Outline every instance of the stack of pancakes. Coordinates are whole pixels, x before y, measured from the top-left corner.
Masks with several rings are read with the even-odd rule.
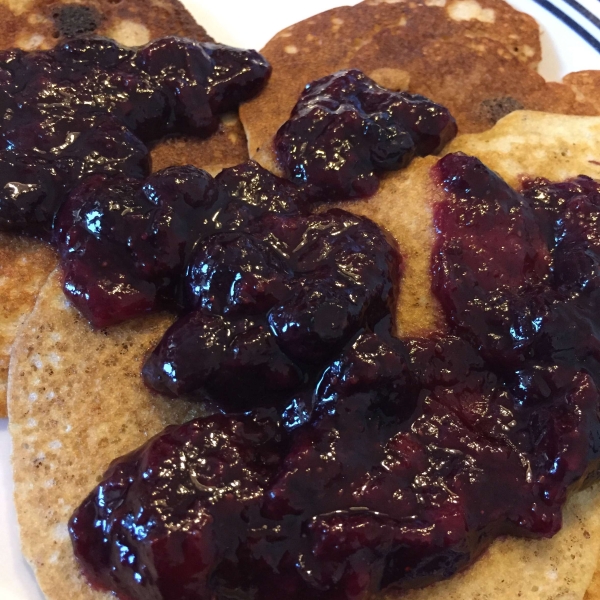
[[[456,118],[461,134],[443,152],[463,151],[475,155],[517,188],[522,175],[560,180],[583,173],[600,179],[600,115],[600,72],[570,73],[562,83],[546,83],[536,70],[542,55],[536,21],[499,0],[369,0],[352,7],[342,7],[318,15],[278,33],[262,51],[273,67],[272,79],[263,93],[240,109],[240,116],[227,114],[218,132],[208,140],[174,139],[159,143],[152,152],[154,170],[173,164],[193,164],[213,173],[251,157],[278,174],[272,147],[273,135],[287,118],[305,83],[343,68],[357,67],[386,87],[423,94],[448,107]],[[141,361],[173,319],[168,313],[149,316],[97,332],[64,299],[54,250],[35,240],[0,234],[0,416],[7,395],[13,450],[15,497],[24,551],[48,600],[110,598],[109,594],[93,591],[80,574],[72,553],[66,525],[70,514],[92,488],[113,459],[137,447],[168,424],[182,422],[202,413],[199,405],[149,394],[139,376]],[[403,596],[411,600],[600,599],[600,574],[596,583],[594,573],[600,558],[600,488],[574,492],[565,508],[563,530],[551,540],[500,539],[474,566],[450,579]],[[49,3],[43,0],[0,0],[5,17],[0,26],[0,38],[6,47],[47,48],[63,37],[91,33],[110,36],[125,44],[138,45],[165,34],[185,35],[202,41],[211,39],[176,0],[85,0]],[[433,239],[432,208],[437,199],[428,174],[437,157],[417,158],[407,170],[386,174],[375,198],[343,204],[345,209],[370,217],[396,237],[407,265],[397,308],[398,335],[424,335],[445,327],[436,300],[431,294],[429,263]]]

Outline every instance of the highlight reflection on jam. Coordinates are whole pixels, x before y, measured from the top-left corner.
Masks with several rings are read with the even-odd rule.
[[[187,308],[188,302],[182,291],[185,270],[196,242],[222,231],[244,231],[261,216],[274,212],[281,215],[297,215],[305,202],[303,195],[293,184],[272,175],[255,163],[249,162],[223,171],[215,178],[194,166],[170,167],[141,180],[120,176],[109,178],[101,174],[88,178],[73,191],[57,216],[54,225],[54,242],[59,248],[65,279],[64,292],[95,327],[107,326],[157,308]]]
[[[55,214],[71,189],[78,181],[92,174],[119,175],[141,179],[151,172],[147,145],[168,134],[182,133],[206,136],[217,130],[219,113],[233,109],[260,91],[270,73],[270,66],[257,52],[172,37],[156,40],[137,50],[127,49],[106,38],[90,37],[69,40],[48,51],[28,52],[13,50],[0,52],[0,107],[3,117],[0,123],[0,229],[24,232],[32,235],[47,236]]]
[[[287,122],[280,128],[275,137],[275,147],[279,162],[289,178],[300,184],[308,184],[312,192],[327,199],[343,199],[369,196],[375,193],[380,182],[376,173],[399,169],[408,165],[415,156],[424,156],[438,152],[457,134],[457,125],[449,110],[422,96],[401,92],[394,92],[381,87],[363,73],[355,69],[341,71],[308,84],[302,93]]]
[[[244,414],[219,414],[169,428],[135,452],[114,462],[102,481],[72,516],[70,527],[75,552],[88,578],[97,588],[115,590],[120,597],[205,600],[210,598],[360,600],[391,586],[408,587],[447,577],[474,560],[497,535],[551,536],[558,531],[568,486],[594,473],[600,457],[599,384],[600,293],[594,283],[598,267],[594,229],[600,197],[597,184],[583,177],[564,184],[531,181],[523,195],[516,193],[476,159],[458,154],[445,157],[433,168],[433,180],[445,190],[445,198],[435,209],[437,240],[432,259],[434,290],[446,312],[450,333],[423,339],[398,340],[382,327],[357,331],[341,352],[320,362],[320,379],[296,396],[310,408],[299,422],[292,423],[273,408],[257,408]],[[264,276],[265,284],[250,301],[260,305],[285,290],[295,268],[271,255],[259,268],[248,269],[250,279]],[[235,256],[244,247],[251,257],[269,254],[260,243],[232,235],[220,246],[223,256]],[[229,286],[217,287],[206,305],[218,307],[219,317],[245,308],[236,295],[221,294]],[[272,231],[287,231],[288,219],[269,216]],[[559,255],[572,276],[567,278],[556,260]],[[199,270],[192,284],[203,288]]]
[[[264,217],[251,221],[243,234],[217,234],[198,244],[193,251],[185,280],[191,312],[176,322],[166,333],[144,365],[144,380],[153,390],[177,396],[202,389],[218,400],[226,410],[250,409],[260,405],[272,406],[287,401],[289,393],[319,376],[325,361],[337,353],[362,328],[371,328],[390,312],[400,271],[399,256],[380,229],[368,219],[336,209],[315,215],[267,213]]]

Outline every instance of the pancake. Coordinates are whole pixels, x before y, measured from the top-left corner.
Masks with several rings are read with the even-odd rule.
[[[67,532],[68,517],[98,481],[113,458],[134,449],[169,423],[178,423],[192,416],[203,407],[166,400],[144,389],[139,372],[142,359],[171,321],[167,315],[154,315],[103,331],[92,331],[80,315],[68,304],[62,293],[59,274],[55,271],[44,285],[33,310],[18,335],[12,350],[9,380],[10,431],[12,436],[15,497],[24,554],[32,566],[48,600],[110,599],[112,595],[93,591],[80,576]],[[514,600],[582,599],[592,579],[600,553],[600,486],[573,493],[564,510],[564,529],[551,540],[499,539],[472,567],[446,581],[401,596],[409,600]],[[429,260],[433,238],[431,210],[434,201],[428,171],[436,159],[430,157],[415,161],[408,170],[387,175],[377,195],[368,201],[345,204],[346,208],[379,221],[399,240],[407,271],[398,307],[401,333],[405,335],[422,334],[440,326],[437,304],[430,294]],[[556,178],[591,172],[589,157],[600,152],[600,143],[582,133],[600,131],[600,117],[573,117],[526,112],[509,114],[487,133],[461,136],[451,146],[452,151],[478,149],[488,165],[516,182],[515,173]],[[565,151],[565,133],[586,139]],[[544,145],[537,147],[540,131],[546,132]],[[386,598],[398,597],[392,592]]]
[[[6,393],[10,353],[11,347],[18,329],[24,318],[34,305],[39,290],[58,262],[56,254],[49,246],[37,241],[8,234],[0,234],[0,296],[2,300],[0,311],[0,418],[7,416]]]
[[[86,34],[97,34],[113,38],[126,45],[142,45],[155,38],[170,34],[188,36],[201,41],[211,41],[210,37],[178,0],[125,0],[115,1],[95,0],[0,0],[3,11],[3,17],[0,27],[0,34],[4,48],[18,47],[28,50],[49,49],[60,39]]]
[[[118,2],[108,2],[104,0],[57,1],[37,0],[0,0],[4,18],[0,22],[0,37],[3,48],[20,47],[28,50],[47,49],[66,36],[92,33],[111,37],[125,45],[142,45],[155,38],[171,34],[185,36],[201,41],[213,40],[177,0],[122,0]],[[4,299],[0,318],[0,418],[6,416],[6,381],[10,348],[16,332],[24,317],[32,308],[39,289],[57,262],[54,251],[45,244],[38,241],[9,234],[0,234],[0,297]],[[154,170],[177,164],[194,164],[216,174],[224,166],[236,165],[247,158],[245,137],[237,115],[227,115],[223,120],[219,130],[207,140],[181,138],[162,141],[151,152]]]
[[[62,292],[61,276],[58,270],[51,275],[39,294],[35,307],[17,339],[14,348],[9,382],[9,421],[16,419],[10,427],[13,440],[18,441],[13,450],[15,490],[15,504],[18,510],[23,552],[33,567],[40,587],[49,599],[113,597],[92,591],[81,576],[75,563],[66,524],[70,513],[96,483],[112,457],[122,454],[141,444],[168,424],[188,420],[198,415],[198,408],[183,402],[174,402],[152,394],[144,386],[140,377],[141,364],[145,354],[158,340],[173,318],[167,315],[154,315],[102,331],[92,331],[85,319],[69,306]]]
[[[532,18],[517,11],[501,0],[416,0],[409,2],[367,0],[355,6],[336,8],[296,24],[277,34],[261,51],[273,66],[273,75],[263,93],[242,107],[240,113],[248,139],[250,156],[267,168],[279,171],[272,147],[273,135],[287,119],[305,84],[343,68],[359,68],[383,86],[423,94],[449,108],[463,133],[484,131],[505,115],[516,109],[529,109],[568,114],[589,115],[600,114],[594,94],[578,94],[571,85],[546,82],[536,71],[540,58],[538,26]]]
[[[571,73],[565,76],[563,81],[571,87],[579,100],[593,104],[596,109],[600,111],[600,97],[597,90],[600,89],[600,71],[587,70]]]

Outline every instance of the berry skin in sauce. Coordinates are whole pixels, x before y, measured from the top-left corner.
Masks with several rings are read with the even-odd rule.
[[[520,195],[476,159],[458,153],[444,157],[433,167],[432,177],[444,196],[434,210],[436,241],[432,256],[433,287],[447,318],[448,334],[416,339],[396,339],[387,326],[393,302],[375,312],[381,322],[364,321],[339,351],[306,354],[307,344],[295,343],[287,357],[299,364],[311,355],[320,374],[293,393],[290,406],[264,405],[264,393],[248,394],[239,412],[204,417],[166,430],[133,453],[114,462],[99,485],[75,512],[69,525],[75,552],[89,581],[99,589],[116,591],[120,598],[276,600],[283,594],[293,600],[363,600],[384,589],[420,586],[448,577],[473,562],[498,535],[549,537],[561,528],[561,509],[570,486],[582,480],[592,481],[600,458],[599,386],[600,382],[600,295],[595,283],[599,260],[595,240],[600,184],[583,177],[563,183],[531,181]],[[257,220],[262,237],[231,234],[218,245],[209,238],[197,256],[206,256],[206,269],[194,268],[187,290],[202,329],[211,320],[265,309],[289,293],[299,264],[271,253],[264,241],[276,240],[271,248],[299,247],[284,241],[304,236],[305,216],[273,212]],[[394,299],[402,272],[391,269],[388,288]],[[217,261],[217,257],[235,257],[231,264]],[[276,344],[285,355],[286,345],[275,336]]]
[[[270,75],[270,66],[259,53],[210,43],[199,43],[185,38],[165,37],[138,49],[124,48],[108,38],[86,37],[69,40],[48,51],[28,52],[13,50],[0,52],[0,185],[0,230],[15,231],[48,238],[55,214],[75,185],[92,174],[117,175],[141,179],[150,173],[148,146],[167,135],[181,133],[205,137],[217,130],[220,114],[233,109],[259,92]]]
[[[275,137],[275,150],[280,164],[287,176],[298,184],[308,185],[313,194],[333,200],[373,196],[379,185],[378,174],[406,167],[414,157],[437,153],[457,134],[457,125],[449,110],[420,95],[392,91],[381,87],[359,70],[350,69],[322,78],[307,85],[287,122],[280,128]]]

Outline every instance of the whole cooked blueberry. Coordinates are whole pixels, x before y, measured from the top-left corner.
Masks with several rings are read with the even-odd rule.
[[[137,52],[136,63],[138,67],[153,77],[160,78],[173,97],[176,119],[179,127],[186,126],[190,128],[190,132],[199,135],[208,135],[216,130],[219,121],[216,116],[219,106],[211,107],[208,100],[208,77],[214,68],[214,63],[205,50],[205,45],[186,41],[175,37],[168,37],[152,42]]]
[[[273,394],[291,391],[302,382],[301,372],[279,349],[264,320],[247,318],[229,319],[198,310],[190,313],[174,323],[145,362],[142,373],[146,384],[156,391],[175,396],[206,390],[225,407],[231,410],[238,408],[248,408],[274,403]]]
[[[190,259],[186,275],[187,306],[194,309],[201,308],[208,312],[225,315],[240,314],[250,315],[264,313],[290,295],[294,286],[293,273],[287,261],[276,252],[272,247],[248,234],[240,233],[216,234],[197,244]]]
[[[75,4],[66,4],[55,8],[52,14],[57,30],[58,35],[69,37],[80,35],[93,32],[97,29],[102,20],[101,15],[93,8],[88,6]]]
[[[269,312],[269,324],[277,339],[277,342],[287,355],[299,361],[319,364],[336,351],[341,350],[342,346],[360,327],[361,306],[355,304],[349,292],[344,289],[339,290],[335,288],[336,280],[332,278],[323,281],[315,280],[300,285],[298,291],[283,304],[276,307]]]
[[[154,390],[172,396],[179,395],[196,390],[209,380],[219,368],[227,351],[227,347],[233,333],[221,316],[204,313],[200,311],[194,311],[174,323],[166,332],[163,339],[146,360],[142,372],[145,383]]]
[[[319,197],[338,199],[371,196],[379,186],[377,172],[404,168],[416,154],[422,156],[438,151],[457,134],[456,122],[446,109],[421,96],[386,90],[358,70],[345,70],[318,80],[307,85],[287,122],[276,133],[275,144],[278,160],[288,176],[297,183],[308,184]]]
[[[269,322],[282,349],[294,359],[310,363],[319,362],[341,348],[360,327],[371,327],[389,313],[393,304],[400,271],[400,258],[381,230],[372,221],[335,209],[302,220],[291,237],[284,227],[283,241],[293,240],[290,256],[292,266],[301,283],[296,292],[269,313]]]
[[[63,265],[63,289],[66,296],[91,324],[94,328],[104,328],[151,311],[156,307],[156,286],[152,283],[134,278],[127,270],[119,268],[118,259],[114,254],[104,255],[94,238],[87,238],[82,248],[84,255],[94,254],[94,262],[75,256],[69,258]]]

